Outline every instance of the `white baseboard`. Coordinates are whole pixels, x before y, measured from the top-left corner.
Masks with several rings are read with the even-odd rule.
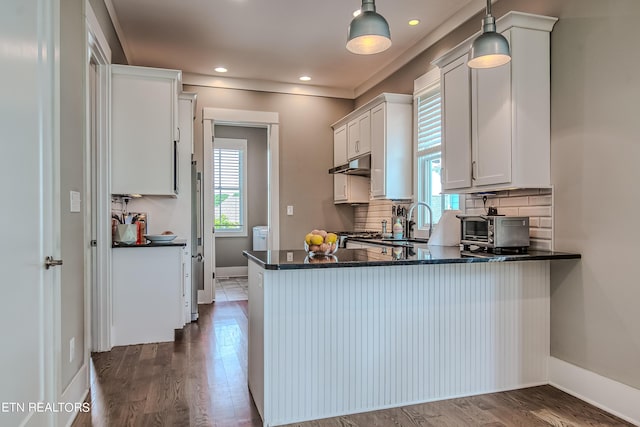
[[[549,371],[549,381],[551,385],[576,397],[636,425],[640,426],[640,390],[610,379],[585,369],[550,356]]]
[[[228,278],[246,276],[248,275],[248,266],[234,266],[232,267],[217,267],[215,271],[215,278]]]
[[[89,384],[88,365],[86,362],[78,371],[69,385],[62,394],[59,402],[76,404],[77,403],[83,403],[89,391]],[[61,411],[58,416],[58,421],[57,425],[70,427],[78,414],[78,411],[72,412]]]

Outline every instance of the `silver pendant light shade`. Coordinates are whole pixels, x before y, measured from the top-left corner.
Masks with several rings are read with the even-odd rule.
[[[503,65],[507,63],[511,60],[509,44],[504,36],[496,32],[495,18],[491,14],[491,0],[487,0],[486,15],[483,20],[483,33],[473,41],[469,54],[468,66],[472,68],[491,68]]]
[[[361,13],[353,19],[349,27],[346,48],[350,51],[357,54],[375,54],[388,49],[391,45],[390,30],[386,19],[377,13],[374,0],[362,0]]]

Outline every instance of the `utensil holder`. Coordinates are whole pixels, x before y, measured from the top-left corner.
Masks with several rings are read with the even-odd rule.
[[[128,244],[132,244],[136,243],[137,237],[137,228],[136,224],[118,224],[116,232],[115,241],[121,243]]]

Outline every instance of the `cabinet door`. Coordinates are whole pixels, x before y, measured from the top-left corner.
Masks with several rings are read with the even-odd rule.
[[[343,125],[334,130],[334,166],[342,165],[347,163],[347,126]]]
[[[472,121],[473,125],[472,140],[472,149],[473,185],[478,186],[499,184],[511,182],[512,152],[511,77],[511,64],[498,67],[472,71]]]
[[[367,111],[355,119],[347,123],[348,141],[348,159],[351,160],[369,152],[370,152],[371,143],[370,140],[371,136],[370,121],[370,111]]]
[[[179,72],[167,70],[147,69],[140,67],[112,66],[112,109],[111,142],[112,170],[112,194],[175,195],[177,190],[175,153],[176,149],[174,145],[177,138],[177,84]]]
[[[360,155],[362,155],[371,152],[371,124],[370,111],[368,111],[359,117],[358,122],[359,120],[360,136],[360,140],[358,150]]]
[[[443,169],[441,175],[443,190],[467,188],[471,186],[471,124],[470,101],[470,74],[466,62],[466,55],[443,68],[441,80],[443,117],[442,152]]]
[[[338,203],[343,202],[347,202],[348,198],[347,187],[347,180],[348,176],[344,174],[334,174],[334,202]]]
[[[386,136],[386,104],[384,103],[371,109],[371,196],[375,198],[386,195],[386,179],[385,172],[386,146],[385,142]]]
[[[334,177],[334,204],[346,203],[355,204],[369,203],[370,194],[369,187],[369,179],[365,177],[341,174],[336,174]]]

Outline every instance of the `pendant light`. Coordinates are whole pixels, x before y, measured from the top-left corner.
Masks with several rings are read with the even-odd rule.
[[[467,65],[472,68],[491,68],[500,66],[508,63],[511,59],[508,41],[504,36],[496,32],[495,18],[491,14],[491,0],[487,0],[486,14],[483,20],[483,33],[473,41],[469,55],[469,60]]]
[[[349,27],[346,48],[353,53],[366,55],[379,53],[387,49],[391,46],[390,31],[389,26],[385,18],[380,15],[376,12],[375,0],[362,0],[361,13],[353,19]]]

